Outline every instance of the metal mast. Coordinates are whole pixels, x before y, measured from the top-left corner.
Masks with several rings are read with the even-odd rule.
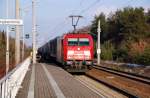
[[[36,20],[35,7],[35,0],[32,0],[32,33],[33,47],[33,64],[36,63]]]
[[[15,46],[15,62],[17,65],[20,61],[20,33],[19,26],[16,26],[16,33]],[[16,0],[16,19],[19,19],[20,17],[20,12],[19,14],[20,10],[19,12],[20,7],[19,4],[19,0]]]
[[[98,22],[98,26],[97,33],[98,31],[98,36],[97,49],[97,64],[100,65],[100,56],[101,52],[100,43],[100,34],[101,30],[100,25],[100,19]]]
[[[22,60],[24,60],[24,54],[25,48],[24,50],[25,46],[25,44],[24,46],[25,42],[24,38],[25,40],[24,35],[24,24],[22,27],[22,44],[23,42],[22,49]]]
[[[9,26],[7,24],[6,33],[6,75],[8,73],[9,69]],[[8,20],[9,7],[8,9],[8,0],[6,0],[6,8],[7,6],[6,11],[6,16]]]

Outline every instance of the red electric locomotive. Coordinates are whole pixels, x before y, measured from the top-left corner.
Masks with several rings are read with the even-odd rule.
[[[85,72],[88,68],[89,65],[92,65],[93,60],[94,56],[94,45],[92,36],[90,34],[82,33],[68,33],[70,34],[66,34],[61,37],[58,37],[52,40],[42,47],[45,51],[45,53],[54,58],[57,62],[62,63],[65,69],[71,72]]]

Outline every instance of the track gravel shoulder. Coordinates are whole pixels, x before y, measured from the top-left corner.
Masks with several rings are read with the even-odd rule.
[[[138,96],[140,96],[140,98],[150,98],[150,86],[146,84],[140,83],[136,81],[123,77],[109,73],[99,70],[95,69],[93,69],[87,73],[89,75],[101,80],[102,81],[104,81],[116,87],[120,87],[118,88],[123,89],[134,94]]]

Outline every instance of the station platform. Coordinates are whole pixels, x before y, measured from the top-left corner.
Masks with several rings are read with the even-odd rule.
[[[22,86],[19,90],[18,94],[17,94],[16,98],[101,98],[99,95],[88,88],[75,79],[74,76],[71,75],[61,68],[54,65],[55,64],[50,64],[39,63],[29,66],[31,67],[28,71],[26,75],[22,84]]]

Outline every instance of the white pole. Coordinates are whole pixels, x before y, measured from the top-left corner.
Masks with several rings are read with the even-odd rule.
[[[97,50],[97,64],[100,65],[100,56],[101,52],[100,43],[100,34],[101,30],[100,25],[100,19],[98,22],[98,30],[97,28],[98,36],[98,41],[97,45],[98,43],[97,47],[98,45]]]
[[[23,23],[22,28],[22,44],[23,42],[22,51],[22,60],[24,60],[25,47],[25,34],[24,33],[25,29],[24,31],[25,25]],[[25,9],[21,9],[20,12],[21,14],[22,12],[21,16],[22,14],[22,19],[24,22],[24,17],[26,13]]]
[[[15,47],[15,62],[17,65],[20,61],[20,33],[19,26],[16,26],[16,34]],[[19,10],[20,8],[19,4],[19,0],[16,0],[16,19],[19,19],[20,17],[19,11],[20,12]]]
[[[22,26],[22,45],[23,43],[22,48],[22,60],[24,60],[24,42],[25,44],[24,39],[24,23]],[[22,19],[24,20],[24,14],[23,9],[19,11],[23,11],[22,12]],[[21,13],[21,12],[20,12],[20,13]]]
[[[35,14],[36,16],[35,11],[35,0],[32,0],[32,36],[33,40],[32,38],[33,42],[33,64],[37,63],[36,62],[36,18]]]
[[[7,24],[6,33],[6,75],[8,73],[9,69],[9,26]],[[8,20],[9,7],[8,9],[8,0],[6,0],[6,8],[7,6],[6,11],[6,16]]]
[[[24,24],[22,27],[22,34],[23,40],[22,53],[22,60],[24,60]]]

